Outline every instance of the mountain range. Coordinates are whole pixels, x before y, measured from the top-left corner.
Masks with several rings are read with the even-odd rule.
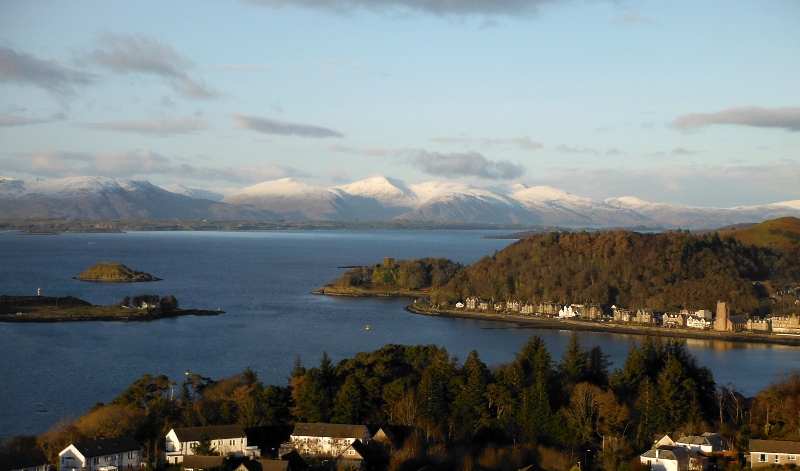
[[[269,221],[288,220],[369,221],[393,219],[437,223],[489,223],[594,228],[614,227],[707,229],[740,223],[756,222],[784,216],[800,216],[800,200],[730,208],[708,208],[649,202],[628,196],[600,201],[544,186],[528,187],[519,183],[507,191],[481,188],[462,183],[437,181],[415,184],[380,176],[342,186],[326,188],[311,186],[290,178],[269,181],[241,189],[227,196],[211,191],[175,185],[159,187],[148,182],[100,177],[75,177],[51,180],[36,179],[20,180],[0,176],[0,218],[158,219],[264,220]]]

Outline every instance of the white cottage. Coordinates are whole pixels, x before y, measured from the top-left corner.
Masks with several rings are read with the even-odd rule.
[[[685,448],[668,446],[658,446],[660,447],[648,451],[640,456],[640,462],[652,471],[689,471],[690,451]]]
[[[290,438],[290,442],[281,447],[281,455],[295,449],[301,456],[314,456],[335,458],[339,456],[357,440],[366,445],[370,442],[371,435],[366,425],[353,425],[318,423],[296,423],[294,430]]]
[[[246,433],[243,428],[237,425],[219,426],[189,427],[172,429],[167,435],[165,444],[166,460],[168,464],[177,464],[183,461],[184,456],[195,455],[194,450],[199,444],[201,439],[205,437],[210,440],[212,448],[223,456],[230,456],[260,458],[260,449],[256,446],[248,446]]]
[[[60,471],[120,471],[138,468],[142,463],[142,451],[140,446],[132,437],[125,436],[116,438],[101,440],[70,445],[59,453]]]

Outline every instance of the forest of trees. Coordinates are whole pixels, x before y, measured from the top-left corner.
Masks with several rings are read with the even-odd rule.
[[[537,469],[568,470],[579,462],[593,469],[611,470],[635,468],[637,455],[651,447],[654,434],[667,432],[693,434],[716,430],[728,438],[737,450],[743,450],[750,438],[800,437],[800,374],[790,374],[753,398],[745,398],[731,385],[717,387],[710,371],[700,365],[681,342],[648,335],[632,346],[623,365],[613,371],[601,347],[584,347],[575,332],[563,356],[554,359],[539,336],[532,337],[509,363],[490,370],[473,350],[462,363],[441,347],[389,345],[370,353],[362,353],[335,363],[324,353],[318,365],[306,367],[297,360],[286,385],[264,385],[252,369],[218,381],[195,374],[177,383],[164,376],[145,375],[109,404],[99,404],[78,419],[66,419],[38,437],[15,437],[4,443],[7,450],[36,446],[53,459],[61,449],[82,439],[101,439],[127,434],[139,440],[152,460],[167,431],[178,426],[237,424],[247,427],[291,425],[295,421],[359,424],[392,424],[410,431],[377,469],[408,471],[432,464],[445,471],[512,471],[534,463]],[[729,465],[720,461],[719,470]]]
[[[770,294],[789,286],[797,286],[800,281],[800,264],[792,251],[746,245],[731,237],[722,238],[718,234],[694,235],[683,231],[649,234],[618,230],[610,232],[555,233],[535,235],[517,242],[466,267],[441,259],[404,260],[389,266],[379,264],[351,269],[334,282],[334,286],[359,286],[368,288],[379,285],[400,288],[429,290],[431,303],[450,306],[469,297],[500,301],[517,301],[534,304],[543,302],[591,304],[609,308],[614,305],[630,309],[647,308],[663,312],[685,309],[713,309],[717,301],[724,300],[747,314],[764,316],[774,310]]]

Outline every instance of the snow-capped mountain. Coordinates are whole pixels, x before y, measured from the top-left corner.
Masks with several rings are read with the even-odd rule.
[[[576,227],[633,227],[707,229],[739,223],[754,222],[785,216],[800,216],[800,200],[773,203],[765,205],[728,208],[701,208],[649,202],[628,196],[598,201],[551,187],[516,185],[509,191],[485,189],[462,183],[434,181],[415,185],[382,176],[336,187],[320,188],[289,178],[264,182],[237,191],[218,202],[222,195],[218,192],[176,185],[157,187],[148,182],[98,177],[78,177],[53,180],[32,179],[23,181],[0,176],[0,218],[84,218],[88,219],[119,218],[265,220],[327,220],[340,221],[396,219],[442,223],[510,223]]]
[[[752,223],[785,216],[800,216],[800,201],[783,202],[754,206],[744,206],[729,208],[708,208],[649,202],[633,197],[623,197],[606,199],[605,203],[613,207],[630,210],[657,222],[667,228],[702,229],[721,227],[741,223]]]
[[[269,215],[256,213],[240,207],[226,205],[203,199],[194,199],[166,191],[147,182],[100,177],[73,177],[54,180],[33,179],[23,180],[0,178],[0,217],[11,218],[74,218],[97,219],[172,219],[176,218],[219,219],[240,219],[244,220],[263,219]]]
[[[188,187],[177,184],[170,184],[166,185],[162,185],[161,188],[172,193],[180,194],[195,199],[204,199],[218,202],[224,200],[225,195],[214,191],[197,188]]]
[[[243,206],[256,210],[265,210],[280,214],[286,219],[301,220],[348,220],[346,203],[340,194],[334,190],[315,187],[298,181],[292,178],[285,178],[279,180],[269,181],[244,188],[237,194],[222,201],[232,205]]]

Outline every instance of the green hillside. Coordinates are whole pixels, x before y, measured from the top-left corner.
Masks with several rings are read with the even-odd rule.
[[[721,233],[724,236],[730,235],[745,244],[750,245],[756,245],[762,247],[772,247],[788,249],[797,248],[800,244],[800,219],[793,217],[784,217],[763,222],[748,228]]]

